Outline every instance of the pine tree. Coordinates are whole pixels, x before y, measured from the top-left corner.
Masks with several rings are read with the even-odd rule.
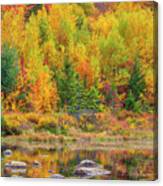
[[[88,109],[92,109],[96,111],[100,111],[100,106],[99,97],[99,93],[96,87],[93,86],[88,92],[87,97],[87,107]]]
[[[2,92],[5,94],[12,92],[16,86],[17,82],[17,76],[19,71],[18,64],[18,57],[17,50],[14,48],[10,48],[8,44],[4,44],[2,47],[2,51],[1,66],[1,74],[2,80],[1,78]]]
[[[100,110],[99,105],[100,107],[99,100],[99,94],[98,90],[94,87],[93,86],[89,89],[85,86],[85,82],[79,79],[79,74],[76,73],[73,68],[68,59],[65,59],[64,65],[62,73],[62,77],[58,77],[57,79],[58,91],[61,99],[60,100],[60,107],[63,108],[66,106],[68,111],[68,112],[72,113],[79,112],[85,110],[94,110],[98,111]]]
[[[139,60],[137,57],[136,60],[131,77],[129,81],[128,91],[128,95],[126,101],[125,100],[126,109],[129,110],[130,110],[136,111],[141,110],[137,108],[141,105],[137,103],[140,103],[140,96],[144,91],[145,87],[145,83],[143,74],[141,73]]]
[[[77,75],[73,69],[72,66],[68,60],[69,59],[65,59],[64,64],[63,71],[62,69],[62,74],[59,76],[56,75],[57,82],[59,94],[61,99],[60,100],[60,106],[62,109],[65,105],[68,106],[68,110],[71,110],[71,108],[76,106],[76,100],[78,88],[78,80]]]
[[[78,89],[76,97],[77,109],[76,107],[77,111],[80,111],[86,109],[87,95],[86,88],[85,90],[84,82],[80,81],[78,84]]]

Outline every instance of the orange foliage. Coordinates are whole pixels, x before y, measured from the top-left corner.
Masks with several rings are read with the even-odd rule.
[[[83,61],[79,63],[76,69],[76,70],[79,74],[81,79],[84,80],[86,80],[87,86],[90,87],[94,82],[94,77],[93,72],[91,68],[91,66],[88,61]]]
[[[48,73],[42,72],[44,73],[41,73],[36,81],[31,87],[31,92],[29,96],[29,99],[32,106],[35,111],[40,112],[51,112],[52,110],[56,110],[56,107],[58,99],[57,91],[56,86],[54,83],[48,82],[50,81],[50,77]]]

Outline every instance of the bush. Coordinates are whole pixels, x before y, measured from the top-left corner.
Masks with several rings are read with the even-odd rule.
[[[36,124],[38,124],[40,119],[40,115],[35,113],[28,113],[23,116],[30,122]]]
[[[59,134],[67,134],[67,132],[69,128],[77,125],[77,121],[74,117],[67,114],[63,114],[65,113],[61,114],[49,115],[40,116],[39,122],[38,125],[35,125],[36,132],[38,130],[46,130],[50,132],[50,133]]]
[[[6,136],[7,135],[18,135],[22,133],[21,129],[19,128],[21,124],[21,122],[22,124],[24,120],[21,116],[21,118],[18,117],[18,115],[12,114],[14,115],[10,114],[12,115],[2,116],[1,120],[2,130],[2,135]]]

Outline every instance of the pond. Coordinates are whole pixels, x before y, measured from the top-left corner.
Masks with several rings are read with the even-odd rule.
[[[9,177],[13,176],[22,177],[27,177],[48,178],[55,174],[60,174],[67,178],[79,178],[74,175],[74,171],[77,165],[83,160],[87,159],[92,160],[98,164],[102,165],[103,168],[111,172],[112,173],[108,175],[98,176],[91,177],[91,179],[108,179],[106,180],[115,179],[120,179],[122,180],[127,179],[134,180],[132,179],[141,180],[152,180],[155,178],[154,171],[155,167],[155,163],[153,153],[151,150],[135,150],[131,149],[123,150],[125,149],[105,150],[71,150],[69,147],[64,149],[59,149],[47,150],[39,149],[32,151],[16,149],[12,149],[11,154],[6,156],[5,157],[2,151],[2,176]],[[6,168],[6,164],[12,161],[20,161],[25,162],[27,166],[24,171],[13,171],[12,169]]]

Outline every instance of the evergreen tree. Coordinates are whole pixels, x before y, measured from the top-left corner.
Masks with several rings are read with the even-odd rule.
[[[6,44],[5,43],[2,47],[1,67],[1,88],[3,93],[5,94],[9,93],[13,91],[16,85],[17,81],[17,76],[19,71],[17,62],[18,58],[17,50],[15,48],[11,48]]]
[[[80,110],[86,109],[87,98],[87,94],[86,90],[84,86],[84,84],[81,80],[78,84],[78,89],[76,99],[77,97],[76,101],[77,105],[77,111],[82,111]]]
[[[69,107],[75,107],[76,105],[76,100],[78,88],[78,79],[77,75],[73,69],[71,64],[69,63],[68,59],[65,59],[63,69],[61,74],[58,78],[56,75],[57,80],[58,90],[61,100],[60,98],[60,107],[62,108],[66,105],[68,106],[68,110],[72,109]]]
[[[84,110],[90,109],[99,111],[99,95],[98,90],[94,87],[88,89],[84,86],[86,82],[79,80],[79,75],[74,71],[72,66],[68,60],[66,58],[64,64],[64,65],[62,73],[62,76],[57,78],[58,91],[61,99],[60,103],[60,107],[63,108],[66,104],[68,112],[72,113],[77,112]]]
[[[141,105],[140,102],[140,95],[144,92],[145,86],[145,82],[143,74],[141,73],[139,60],[137,57],[133,70],[129,83],[128,90],[128,94],[127,98],[125,102],[126,108],[128,110],[132,110],[136,112],[136,111],[140,110]]]
[[[99,93],[96,87],[93,86],[88,92],[87,95],[87,105],[88,109],[92,109],[96,111],[100,111],[100,106],[99,108],[100,104],[99,97]]]

